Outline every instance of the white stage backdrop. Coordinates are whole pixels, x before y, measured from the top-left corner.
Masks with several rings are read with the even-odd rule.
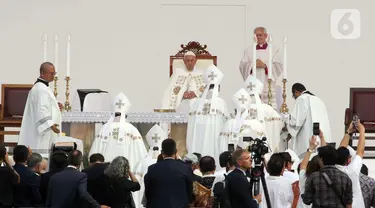
[[[302,82],[307,88],[325,101],[329,114],[334,137],[338,142],[343,134],[344,111],[349,104],[349,87],[374,87],[375,72],[372,68],[375,31],[371,20],[375,19],[375,15],[370,9],[374,7],[374,1],[304,1],[292,0],[288,1],[222,0],[146,0],[134,1],[112,0],[69,0],[59,1],[43,0],[27,1],[1,0],[0,13],[0,55],[1,83],[33,83],[38,75],[38,68],[43,60],[43,46],[42,37],[44,33],[49,33],[48,60],[53,62],[53,34],[58,33],[60,37],[60,50],[58,71],[59,81],[59,100],[65,101],[63,76],[65,76],[66,61],[66,34],[71,33],[71,89],[84,88],[100,88],[115,94],[121,91],[127,95],[133,104],[132,111],[148,111],[160,107],[162,94],[168,82],[169,64],[169,56],[175,54],[179,49],[179,45],[194,40],[208,45],[208,50],[214,55],[218,55],[218,66],[225,74],[220,93],[229,103],[232,94],[242,86],[242,80],[238,68],[244,49],[251,45],[252,29],[257,26],[265,26],[273,36],[275,51],[281,42],[282,36],[287,35],[289,40],[288,61],[289,71],[288,102],[290,109],[295,104],[290,92],[291,83]],[[331,35],[331,10],[342,9],[358,9],[361,13],[361,38],[354,40],[336,40]]]

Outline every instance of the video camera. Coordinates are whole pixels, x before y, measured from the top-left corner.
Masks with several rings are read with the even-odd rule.
[[[252,144],[248,147],[248,151],[252,153],[252,157],[257,160],[255,160],[256,164],[258,160],[257,159],[261,160],[263,156],[269,152],[269,149],[267,143],[266,144],[267,139],[268,138],[264,137],[261,139],[257,138],[253,139],[252,137],[243,137],[243,141],[246,142],[252,142]]]

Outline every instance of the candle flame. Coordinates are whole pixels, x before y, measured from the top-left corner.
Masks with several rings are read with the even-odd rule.
[[[268,34],[268,42],[271,43],[272,41],[272,39],[271,34]]]
[[[44,33],[44,38],[43,36],[44,41],[47,41],[48,38],[47,33]]]
[[[59,38],[58,34],[56,32],[55,37],[55,41],[57,42]]]
[[[67,39],[69,42],[71,39],[71,38],[70,34],[68,34]]]
[[[254,36],[253,41],[257,43],[258,41],[257,42],[257,37],[255,33]]]

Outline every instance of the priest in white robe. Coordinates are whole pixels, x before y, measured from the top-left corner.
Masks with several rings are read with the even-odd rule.
[[[49,87],[49,83],[53,81],[56,74],[54,64],[45,61],[40,68],[40,76],[37,80],[32,88],[29,92],[23,116],[19,138],[18,145],[25,145],[32,149],[32,151],[40,154],[47,159],[53,142],[60,134],[61,122],[61,111],[63,107],[61,103],[58,103],[52,91]]]
[[[279,152],[279,147],[282,142],[280,138],[281,131],[284,125],[284,124],[279,113],[273,108],[270,105],[262,103],[259,93],[263,91],[264,84],[258,79],[251,75],[246,79],[245,84],[246,88],[250,95],[252,100],[249,108],[250,114],[251,119],[256,119],[263,124],[267,141],[273,153]]]
[[[185,53],[183,61],[186,68],[176,68],[173,73],[170,79],[169,85],[165,91],[163,101],[163,109],[180,109],[188,113],[191,106],[201,95],[205,88],[203,77],[203,70],[195,68],[196,60],[197,62],[196,55],[190,51]]]
[[[189,114],[187,137],[187,148],[189,153],[193,153],[196,152],[202,155],[209,155],[218,158],[220,154],[219,143],[219,134],[227,118],[227,106],[225,101],[219,97],[219,86],[224,76],[223,73],[215,66],[213,65],[205,70],[204,78],[206,83],[206,87],[201,97],[193,105]]]
[[[98,137],[95,140],[90,151],[90,155],[94,153],[102,153],[104,157],[106,162],[111,162],[114,158],[118,156],[122,156],[128,159],[130,166],[131,170],[133,170],[136,164],[141,160],[147,155],[147,151],[144,143],[142,137],[137,129],[131,124],[126,121],[126,116],[131,106],[131,104],[127,97],[123,93],[119,93],[116,97],[114,103],[114,112],[109,120],[106,125],[103,126]]]
[[[324,102],[320,99],[310,92],[306,90],[305,86],[299,83],[295,83],[292,87],[293,96],[296,100],[296,103],[292,112],[291,113],[288,128],[288,130],[292,137],[293,150],[301,159],[303,152],[304,154],[309,146],[309,140],[313,134],[313,123],[319,123],[320,130],[324,133],[325,138],[326,142],[331,142],[331,130],[327,111]]]
[[[240,71],[244,80],[246,80],[249,75],[253,74],[253,65],[256,65],[256,76],[264,85],[264,89],[260,94],[264,103],[268,103],[268,72],[269,50],[267,42],[268,35],[265,27],[258,27],[254,29],[254,33],[257,39],[256,53],[257,61],[252,60],[253,56],[253,49],[251,46],[244,51],[244,55],[240,63]],[[278,50],[276,50],[272,58],[272,82],[271,86],[272,96],[272,107],[277,110],[276,101],[276,82],[282,73],[283,67],[281,60],[282,56],[280,54]]]
[[[242,88],[234,94],[232,98],[232,101],[236,107],[235,108],[235,115],[231,114],[226,122],[223,127],[219,135],[219,148],[220,152],[228,151],[228,145],[231,144],[235,147],[237,146],[240,135],[240,130],[245,119],[249,119],[249,108],[251,100],[249,93],[244,89]],[[215,158],[216,161],[219,158]]]
[[[160,153],[161,148],[161,144],[166,138],[167,140],[167,134],[160,126],[156,124],[149,131],[146,136],[146,141],[147,141],[150,148],[146,157],[141,160],[136,166],[133,172],[135,176],[139,182],[141,187],[139,191],[133,193],[133,197],[136,207],[137,208],[143,208],[142,201],[144,194],[145,189],[143,176],[144,177],[146,175],[149,166],[157,162],[157,158]]]

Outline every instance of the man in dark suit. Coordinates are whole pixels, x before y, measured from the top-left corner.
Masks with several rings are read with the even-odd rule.
[[[10,164],[6,148],[3,144],[0,144],[0,207],[11,207],[13,204],[13,197],[14,185],[18,184],[19,182],[19,177],[17,173],[15,171]]]
[[[88,202],[94,207],[99,208],[100,206],[92,197],[86,190],[87,186],[87,175],[78,171],[79,168],[82,161],[82,154],[79,150],[75,150],[70,152],[68,156],[68,167],[62,171],[53,175],[50,179],[47,196],[46,206],[56,208],[64,208],[68,207],[72,208],[77,207],[82,207],[84,201]]]
[[[257,196],[253,197],[252,192],[248,178],[246,176],[246,172],[250,170],[252,162],[250,155],[248,151],[241,149],[237,149],[232,155],[232,160],[236,167],[227,177],[228,183],[228,187],[229,197],[231,202],[231,206],[237,208],[257,208],[259,203],[260,203],[262,198],[260,194]]]
[[[145,185],[145,194],[147,202],[147,208],[187,208],[192,200],[192,171],[189,166],[180,161],[176,160],[176,156],[177,150],[175,141],[172,139],[167,139],[162,142],[162,152],[164,159],[157,163],[150,166],[144,179]]]
[[[101,185],[99,180],[98,179],[102,176],[104,175],[104,171],[108,166],[109,165],[104,163],[105,160],[103,155],[99,153],[98,153],[91,155],[89,159],[90,167],[87,168],[81,171],[87,174],[87,190],[92,197],[96,200],[98,201],[102,201],[101,197],[104,196],[101,189]]]
[[[29,150],[26,146],[22,145],[17,145],[13,151],[13,157],[15,164],[13,167],[15,171],[19,174],[20,178],[20,183],[15,186],[14,193],[14,207],[33,207],[40,206],[43,204],[39,189],[40,183],[40,176],[36,173],[26,167],[27,161],[29,158]],[[41,165],[41,157],[37,160],[40,160],[40,162],[38,163],[34,157],[33,159],[33,164],[39,164]]]
[[[47,172],[41,175],[40,190],[41,195],[44,203],[46,202],[47,196],[48,187],[50,179],[53,175],[64,170],[67,167],[68,163],[68,156],[66,152],[62,151],[57,151],[53,153],[51,157],[50,168],[49,172]]]

